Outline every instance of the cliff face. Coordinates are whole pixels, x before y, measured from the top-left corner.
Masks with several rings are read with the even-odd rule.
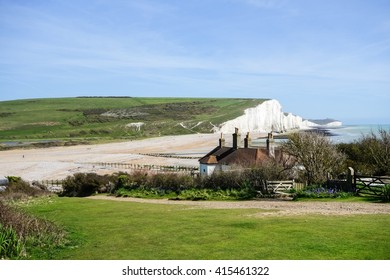
[[[264,102],[256,107],[246,109],[243,115],[235,119],[226,122],[220,125],[218,132],[227,133],[233,133],[236,127],[242,131],[259,132],[269,132],[271,131],[282,132],[295,129],[307,129],[307,128],[319,126],[318,124],[303,119],[302,117],[294,115],[290,113],[286,114],[282,110],[281,104],[276,100],[270,100]]]

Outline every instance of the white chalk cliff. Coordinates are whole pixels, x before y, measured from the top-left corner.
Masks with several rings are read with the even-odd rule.
[[[241,131],[260,132],[283,132],[296,129],[308,129],[314,127],[318,127],[319,125],[313,122],[306,120],[299,116],[294,115],[290,113],[283,113],[281,105],[277,100],[269,100],[264,102],[256,107],[246,109],[243,115],[235,119],[222,123],[216,131],[223,133],[233,133],[236,127]],[[337,126],[341,125],[341,122],[333,122],[332,125]]]

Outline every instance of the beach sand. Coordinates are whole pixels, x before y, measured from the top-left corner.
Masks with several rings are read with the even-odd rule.
[[[28,181],[37,180],[52,180],[63,179],[70,175],[79,172],[93,172],[99,174],[108,174],[120,171],[130,171],[119,167],[105,166],[96,163],[119,163],[148,165],[150,164],[159,165],[199,167],[198,158],[203,156],[218,145],[219,134],[191,134],[193,135],[168,136],[132,141],[105,144],[89,145],[83,145],[64,147],[58,147],[31,149],[20,149],[4,151],[0,151],[0,175],[7,176],[18,176]],[[192,157],[187,159],[150,156],[144,155],[148,153],[164,153],[175,154],[175,156]],[[231,136],[225,136],[228,146]]]

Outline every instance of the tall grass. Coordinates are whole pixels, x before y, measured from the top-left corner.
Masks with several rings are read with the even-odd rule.
[[[66,237],[66,233],[62,228],[51,222],[42,218],[37,218],[24,212],[20,206],[34,198],[43,197],[49,197],[48,192],[38,188],[31,187],[30,184],[17,177],[9,177],[10,184],[5,191],[0,193],[0,259],[12,259],[29,258],[30,252],[39,250],[44,255],[48,255],[53,249],[65,245],[67,241]]]
[[[14,229],[11,227],[4,227],[0,222],[0,259],[11,259],[18,258],[22,255],[24,248],[23,242],[21,240]]]
[[[28,258],[28,253],[38,249],[42,251],[44,255],[52,250],[52,249],[63,246],[67,243],[66,232],[59,226],[45,219],[35,217],[26,213],[19,208],[12,206],[6,204],[0,200],[0,241],[2,249],[2,254],[0,254],[0,258],[8,258],[13,259],[24,258]],[[44,251],[48,251],[45,254]]]

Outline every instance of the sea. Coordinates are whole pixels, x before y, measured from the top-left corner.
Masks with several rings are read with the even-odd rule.
[[[384,129],[390,133],[390,124],[365,124],[363,125],[344,125],[339,127],[329,128],[324,128],[327,133],[332,141],[332,142],[337,144],[340,143],[351,143],[360,139],[365,135],[370,134],[372,132],[378,135],[379,133],[379,129]]]

